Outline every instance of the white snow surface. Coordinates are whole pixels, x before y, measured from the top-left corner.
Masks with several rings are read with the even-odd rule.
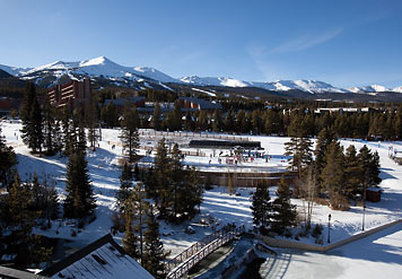
[[[112,78],[129,78],[138,79],[142,76],[148,78],[158,81],[165,82],[177,82],[177,80],[151,67],[130,67],[122,66],[114,62],[103,56],[95,58],[76,62],[70,62],[56,61],[51,63],[28,69],[12,68],[7,66],[0,66],[0,68],[4,67],[4,70],[14,75],[23,77],[27,75],[34,75],[36,72],[51,71],[57,76],[73,74],[84,75],[92,77],[97,77],[102,76]]]
[[[54,221],[51,229],[46,231],[37,229],[38,233],[51,237],[62,238],[71,240],[75,248],[80,248],[103,236],[110,231],[112,224],[111,217],[115,210],[115,194],[120,186],[119,178],[121,171],[117,162],[121,158],[122,150],[119,144],[119,129],[103,129],[100,145],[96,152],[88,151],[87,156],[89,173],[97,201],[96,220],[87,226],[75,237],[71,236],[71,231],[77,229],[67,221]],[[234,223],[238,225],[245,225],[247,230],[252,228],[251,201],[250,193],[256,190],[252,188],[239,188],[235,190],[241,195],[229,195],[226,188],[216,187],[212,190],[204,192],[201,207],[201,213],[192,220],[180,225],[173,225],[160,221],[160,228],[165,249],[172,251],[170,257],[173,257],[197,241],[228,223]],[[386,142],[380,143],[349,140],[341,140],[342,145],[346,147],[353,143],[358,150],[365,144],[380,155],[382,185],[384,192],[380,203],[367,202],[365,230],[402,218],[402,166],[398,165],[387,156],[389,146],[402,151],[402,142]],[[67,158],[58,156],[50,157],[33,157],[22,142],[20,132],[21,124],[1,122],[2,133],[8,144],[14,147],[17,154],[18,163],[18,170],[23,180],[32,178],[33,172],[37,173],[40,180],[55,181],[57,190],[63,199],[65,192],[65,178]],[[331,240],[335,242],[361,232],[362,220],[362,207],[352,205],[349,211],[335,211],[323,205],[315,205],[313,213],[313,224],[324,224],[324,236],[327,232],[326,227],[328,214],[332,214],[331,229]],[[280,158],[284,151],[284,144],[290,138],[282,137],[252,136],[242,136],[252,140],[259,140],[268,154],[273,156],[273,160],[267,164],[263,161],[247,162],[242,170],[261,168],[271,168],[282,167],[283,162]],[[206,169],[211,168],[219,168],[216,156],[209,165],[211,150],[202,150],[208,157],[192,156],[186,156],[184,163]],[[149,133],[145,133],[141,138],[141,145],[154,145],[158,138]],[[199,221],[203,218],[213,217],[215,221],[211,226],[202,226]],[[296,204],[301,214],[303,210],[303,200],[292,199],[292,203]],[[197,233],[188,235],[183,231],[189,224],[193,227]],[[300,238],[302,242],[314,244],[314,238]],[[197,134],[189,133],[187,140],[200,138]],[[181,142],[185,138],[182,134],[177,134],[175,141]],[[272,187],[269,192],[274,199],[276,187]],[[219,167],[224,171],[233,166]],[[123,235],[118,233],[116,240],[120,239]],[[140,154],[145,154],[145,150],[140,150]],[[116,147],[112,148],[115,143]]]
[[[125,279],[133,278],[144,279],[151,279],[155,278],[136,261],[127,255],[122,254],[118,251],[109,242],[107,244],[93,251],[84,257],[65,268],[52,276],[51,278],[74,278],[97,279],[110,279],[114,278]],[[94,257],[98,257],[104,261],[103,263],[98,262]]]
[[[244,81],[235,79],[228,77],[205,77],[192,76],[188,77],[184,77],[180,79],[184,83],[196,85],[201,86],[217,86],[240,87],[256,87],[265,89],[270,90],[280,91],[299,90],[307,92],[312,94],[319,93],[327,92],[340,93],[347,93],[348,91],[344,89],[334,87],[327,83],[321,81],[311,80],[279,80],[271,82],[256,82]]]
[[[396,279],[401,278],[402,272],[402,224],[399,224],[365,238],[330,251],[324,254],[320,253],[283,250],[279,249],[279,256],[277,261],[274,265],[286,267],[282,269],[269,269],[273,266],[268,261],[261,266],[260,273],[263,278],[290,278],[294,279],[315,278],[357,278],[355,279],[379,278]]]

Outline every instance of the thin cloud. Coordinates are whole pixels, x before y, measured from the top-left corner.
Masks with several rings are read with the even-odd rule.
[[[293,40],[288,41],[283,43],[267,52],[271,54],[293,52],[309,49],[316,46],[327,42],[333,39],[342,33],[342,29],[338,29],[333,31],[322,34],[318,36],[310,36],[306,35]]]

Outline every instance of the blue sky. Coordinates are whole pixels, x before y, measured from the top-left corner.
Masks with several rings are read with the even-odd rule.
[[[154,67],[174,77],[187,75],[210,76],[228,76],[239,79],[257,81],[270,81],[280,79],[313,79],[322,80],[341,87],[357,86],[376,83],[391,87],[402,86],[402,0],[317,0],[305,1],[299,0],[263,1],[211,0],[109,1],[104,0],[90,1],[0,0],[0,64],[16,66],[36,66],[57,60],[76,61],[104,55],[117,63],[128,66],[149,66]]]

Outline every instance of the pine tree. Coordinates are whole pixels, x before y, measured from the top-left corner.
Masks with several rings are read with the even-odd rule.
[[[273,231],[279,234],[283,234],[287,228],[291,227],[296,225],[296,206],[291,204],[290,199],[291,195],[288,183],[285,180],[283,175],[279,183],[277,192],[278,196],[272,203],[273,212],[272,221],[271,227]]]
[[[96,148],[97,142],[99,138],[98,131],[98,115],[97,108],[95,104],[96,103],[91,103],[87,104],[85,113],[86,119],[86,125],[88,129],[88,135],[87,137],[90,144],[90,148],[93,150],[97,149]]]
[[[199,113],[197,124],[199,130],[204,131],[208,129],[208,116],[206,111],[202,110]]]
[[[118,192],[116,194],[116,199],[117,207],[120,213],[124,213],[124,206],[129,196],[133,186],[132,179],[133,179],[131,170],[129,166],[126,161],[123,166],[122,171],[120,178],[120,188]]]
[[[327,152],[328,145],[333,142],[335,141],[335,137],[333,133],[330,129],[326,128],[323,128],[320,132],[317,140],[316,147],[314,151],[315,160],[314,161],[314,169],[313,171],[316,178],[315,182],[316,188],[316,194],[319,195],[325,188],[325,184],[324,186],[322,180],[321,175],[322,171],[325,166],[325,156]]]
[[[312,151],[311,149],[312,143],[310,139],[305,137],[296,137],[291,137],[290,142],[285,142],[285,151],[286,149],[285,155],[289,157],[288,162],[289,160],[289,169],[298,173],[298,177],[301,178],[303,175],[307,167],[311,164],[312,160]]]
[[[328,146],[327,153],[325,159],[326,165],[322,171],[321,176],[322,181],[329,193],[331,203],[331,207],[335,209],[340,209],[346,206],[348,202],[344,195],[345,181],[345,164],[343,152],[343,148],[340,146],[339,142],[333,142]]]
[[[346,150],[345,159],[345,189],[344,194],[349,197],[354,198],[358,192],[361,185],[361,178],[363,174],[363,170],[360,164],[357,156],[357,152],[354,145],[350,145]]]
[[[214,112],[213,119],[213,127],[212,127],[214,132],[219,132],[221,131],[223,127],[223,123],[221,111],[216,109]]]
[[[42,149],[43,138],[42,119],[42,112],[36,96],[35,86],[33,84],[29,83],[27,87],[27,90],[24,96],[23,104],[21,110],[21,114],[22,122],[23,126],[21,131],[22,135],[23,142],[31,149],[33,153],[41,153]]]
[[[4,186],[8,188],[11,185],[13,178],[15,170],[15,166],[17,163],[17,159],[14,151],[12,147],[8,147],[5,143],[1,134],[1,127],[0,129],[0,187]]]
[[[167,210],[170,192],[169,191],[170,187],[169,176],[169,162],[168,153],[165,140],[163,137],[158,143],[156,153],[157,151],[154,161],[153,180],[149,179],[154,183],[147,185],[148,193],[154,198],[158,208],[160,212],[160,216],[164,219],[167,215]]]
[[[153,126],[155,130],[161,130],[161,111],[159,103],[156,103],[155,106],[152,121],[153,119]]]
[[[13,262],[20,268],[25,268],[33,264],[38,264],[49,259],[50,257],[51,249],[47,249],[43,247],[39,236],[34,236],[32,233],[32,229],[35,223],[35,219],[39,216],[39,212],[31,210],[30,205],[33,198],[31,188],[27,185],[23,185],[17,172],[16,171],[14,182],[5,201],[6,213],[8,217],[7,223],[10,234],[6,236],[5,242],[6,244],[6,248],[4,252],[7,254],[15,254],[16,256]]]
[[[166,277],[167,270],[165,263],[166,257],[169,253],[165,253],[163,248],[163,244],[160,240],[159,233],[159,225],[153,212],[155,210],[151,207],[147,212],[148,213],[147,224],[147,229],[144,235],[145,248],[144,251],[144,259],[142,264],[144,268],[148,271],[157,279],[161,279]]]
[[[231,110],[230,109],[226,116],[224,126],[224,130],[227,132],[233,132],[235,129],[235,125],[234,112]]]
[[[272,214],[272,206],[270,200],[269,190],[266,184],[258,184],[256,190],[256,191],[253,195],[252,200],[252,204],[251,208],[253,215],[253,222],[256,228],[259,228],[261,233],[265,233],[268,228],[270,223],[270,219]]]
[[[138,132],[139,120],[138,113],[136,108],[132,109],[126,108],[123,115],[122,129],[120,137],[123,145],[123,150],[125,150],[128,157],[129,163],[133,163],[137,155],[137,151],[136,150],[139,146],[139,137]]]
[[[139,253],[138,246],[138,237],[134,234],[133,229],[133,224],[132,226],[133,220],[134,210],[129,200],[126,200],[126,204],[125,206],[126,210],[124,214],[125,218],[125,232],[124,236],[122,240],[123,247],[127,254],[136,259],[138,259],[140,255]]]
[[[379,177],[380,169],[379,156],[376,151],[373,155],[365,144],[359,151],[357,158],[359,163],[359,165],[362,169],[361,182],[361,187],[359,192],[364,196],[367,187],[372,187],[377,185],[381,182],[381,178]]]
[[[56,120],[54,108],[51,105],[48,97],[46,94],[45,99],[43,106],[43,118],[44,138],[44,142],[45,154],[49,156],[53,155],[60,150],[60,136],[58,126],[58,124]]]
[[[96,207],[94,194],[91,186],[91,182],[89,178],[87,166],[87,162],[85,158],[85,153],[78,151],[70,155],[69,160],[67,167],[66,182],[66,190],[67,194],[66,198],[64,202],[64,216],[68,218],[83,218],[92,215]]]

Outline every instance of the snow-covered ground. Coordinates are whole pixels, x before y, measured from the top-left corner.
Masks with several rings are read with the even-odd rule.
[[[385,278],[390,279],[395,278],[401,278],[402,274],[402,224],[398,224],[378,233],[330,251],[324,254],[281,249],[277,249],[278,253],[277,262],[268,261],[261,266],[260,273],[263,278],[357,278]]]
[[[119,178],[121,170],[118,166],[118,162],[121,157],[122,151],[119,145],[119,130],[103,129],[100,145],[96,152],[88,151],[88,166],[97,200],[96,219],[75,237],[71,236],[72,227],[65,223],[57,222],[50,231],[39,231],[45,235],[72,240],[75,247],[81,247],[108,233],[112,224],[111,217],[114,210],[114,196],[120,185]],[[178,226],[174,226],[161,222],[162,239],[167,249],[172,251],[171,257],[179,253],[201,238],[228,223],[235,223],[239,225],[245,225],[247,229],[252,229],[251,203],[250,194],[254,189],[250,188],[236,189],[240,196],[229,195],[225,188],[218,187],[204,193],[201,209],[201,215],[197,216],[190,222]],[[381,163],[381,176],[383,180],[381,184],[384,190],[381,202],[377,203],[368,203],[366,211],[366,230],[401,218],[402,190],[402,166],[398,165],[388,158],[388,146],[392,145],[402,151],[402,142],[373,143],[364,143],[360,141],[342,140],[342,144],[346,147],[350,144],[354,144],[358,150],[365,144],[370,148],[379,152]],[[18,170],[24,180],[32,177],[33,172],[37,173],[40,179],[54,180],[59,194],[64,195],[66,165],[67,158],[57,156],[49,158],[45,157],[40,158],[30,155],[28,149],[22,144],[19,132],[20,124],[2,122],[1,127],[8,144],[14,147],[19,161]],[[313,222],[326,225],[329,212],[332,216],[331,227],[331,238],[332,242],[346,238],[361,231],[362,215],[362,207],[352,206],[350,210],[345,212],[331,210],[327,206],[315,205],[313,213]],[[267,168],[284,167],[284,163],[281,158],[284,152],[284,144],[289,138],[278,137],[244,136],[250,139],[260,141],[268,154],[272,155],[272,160],[267,163],[263,158],[252,163],[244,163],[245,168]],[[210,155],[214,150],[205,150],[207,157],[186,156],[185,164],[196,165],[205,168],[216,167],[215,157],[209,165]],[[214,226],[204,227],[198,221],[204,218],[214,217],[215,221]],[[142,136],[141,145],[153,145],[159,138],[149,138]],[[185,234],[184,230],[189,224],[193,227],[197,233],[191,235]],[[301,210],[303,201],[297,200],[292,200]],[[313,239],[300,239],[304,242],[312,243]],[[271,188],[271,196],[275,196],[275,188]],[[176,140],[183,143],[183,137]],[[326,226],[324,226],[324,235],[326,235]]]

